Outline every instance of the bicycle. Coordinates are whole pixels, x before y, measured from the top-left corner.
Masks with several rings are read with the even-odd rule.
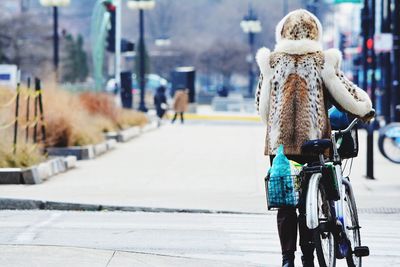
[[[358,152],[357,130],[355,127],[360,120],[355,118],[345,130],[332,131],[331,140],[327,139],[313,140],[306,142],[302,147],[303,153],[318,153],[319,157],[319,162],[304,165],[302,172],[302,177],[305,177],[307,186],[305,203],[306,207],[306,226],[314,232],[314,241],[318,262],[321,267],[334,267],[336,263],[336,259],[346,259],[348,267],[361,267],[362,263],[362,257],[369,256],[369,248],[366,246],[361,246],[361,239],[360,228],[356,204],[352,188],[349,177],[343,175],[342,166],[342,154],[338,145],[343,142],[344,138],[354,138],[354,153],[347,153],[346,158],[350,158],[355,157]],[[333,156],[326,160],[324,156],[324,151],[329,148],[333,149]]]
[[[384,127],[379,130],[378,146],[381,153],[385,158],[394,163],[400,164],[400,122],[393,122],[388,124]],[[400,112],[400,104],[396,108],[397,111]]]

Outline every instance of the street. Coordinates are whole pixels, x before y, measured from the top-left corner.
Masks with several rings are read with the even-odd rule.
[[[1,211],[0,216],[1,225],[0,242],[0,254],[1,266],[39,266],[44,267],[53,266],[158,266],[280,266],[280,253],[274,214],[264,215],[221,215],[164,213],[80,212],[36,211]],[[360,218],[362,225],[362,239],[364,244],[370,246],[371,256],[364,259],[363,266],[368,267],[400,266],[400,245],[399,240],[400,214],[371,214],[361,213]],[[347,266],[344,261],[338,261],[337,267]],[[297,252],[297,263],[300,267],[300,254]]]

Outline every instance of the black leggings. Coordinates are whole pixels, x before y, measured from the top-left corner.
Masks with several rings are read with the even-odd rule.
[[[184,119],[183,115],[184,113],[183,112],[179,112],[182,124],[183,122],[184,124]],[[178,112],[176,112],[172,120],[172,123],[175,122],[176,118],[177,120]]]
[[[297,246],[297,226],[299,227],[300,241],[300,245],[303,255],[312,255],[314,249],[312,242],[312,231],[307,228],[306,223],[306,211],[305,204],[306,194],[301,194],[301,197],[299,201],[299,215],[297,215],[296,208],[292,208],[288,207],[278,209],[277,220],[278,233],[279,235],[282,253],[295,253]],[[295,161],[302,164],[319,161],[318,157],[302,156],[286,156],[291,160]],[[274,156],[270,156],[271,166]]]

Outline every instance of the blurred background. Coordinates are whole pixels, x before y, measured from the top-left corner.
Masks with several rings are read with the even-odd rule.
[[[144,58],[146,81],[145,88],[153,92],[156,85],[165,84],[171,88],[173,70],[178,67],[191,66],[196,70],[195,86],[196,104],[210,104],[215,95],[237,94],[248,97],[253,93],[258,72],[253,63],[254,51],[261,46],[274,47],[274,29],[276,24],[288,11],[305,7],[318,15],[324,26],[324,48],[339,47],[346,57],[343,66],[348,76],[371,94],[375,100],[378,116],[385,121],[398,120],[398,114],[395,110],[399,98],[396,82],[398,69],[396,49],[398,14],[395,1],[385,0],[342,0],[281,0],[277,1],[201,0],[188,2],[183,0],[159,0],[144,9],[124,1],[97,1],[93,0],[67,1],[3,0],[1,4],[1,20],[0,59],[2,64],[16,64],[22,71],[23,76],[30,74],[46,79],[52,72],[57,71],[57,82],[70,90],[81,90],[112,91],[121,87],[120,78],[115,72],[132,72],[134,94],[140,87],[140,57]],[[143,23],[144,55],[141,54],[139,23]],[[122,50],[115,48],[115,43],[122,39]],[[55,16],[57,16],[57,29],[53,29]],[[141,21],[139,12],[144,12]],[[116,17],[118,9],[122,13]]]

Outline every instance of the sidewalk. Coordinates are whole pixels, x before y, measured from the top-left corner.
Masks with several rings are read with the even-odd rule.
[[[50,246],[8,246],[0,245],[1,255],[1,267],[31,267],[35,266],[42,267],[67,266],[82,267],[133,267],[151,267],[174,266],[197,267],[237,267],[237,263],[233,263],[211,260],[193,258],[177,256],[158,255],[151,253],[141,253],[107,250],[81,248]],[[246,264],[247,267],[256,266],[258,265]],[[20,256],[16,257],[17,253]]]
[[[42,184],[36,185],[0,185],[0,198],[22,199],[103,205],[181,209],[195,209],[258,213],[266,213],[264,185],[264,176],[268,168],[268,159],[263,156],[264,130],[260,123],[244,123],[233,124],[228,122],[212,123],[205,120],[186,124],[167,125],[158,130],[124,144],[119,144],[116,150],[95,160],[79,162],[76,170],[57,176]],[[399,174],[400,166],[391,163],[382,157],[376,146],[375,153],[375,171],[377,180],[373,181],[364,179],[366,136],[364,131],[360,131],[360,156],[354,160],[351,177],[355,190],[358,207],[364,211],[384,213],[391,212],[400,213],[400,179]]]

